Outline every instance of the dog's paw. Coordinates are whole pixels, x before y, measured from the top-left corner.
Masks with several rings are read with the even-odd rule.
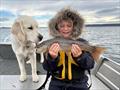
[[[27,80],[27,75],[20,75],[20,81],[22,82],[26,80]]]
[[[26,63],[26,64],[30,64],[31,63],[29,59]]]
[[[33,82],[38,82],[39,80],[39,79],[38,75],[32,75]]]

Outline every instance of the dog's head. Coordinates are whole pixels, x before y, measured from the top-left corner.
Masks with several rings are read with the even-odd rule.
[[[37,28],[38,30],[38,24],[32,17],[28,16],[19,16],[21,17],[17,18],[12,27],[12,34],[14,34],[20,42],[25,43],[23,42],[30,41],[36,43],[37,43],[42,40],[43,37],[40,33],[39,35]]]

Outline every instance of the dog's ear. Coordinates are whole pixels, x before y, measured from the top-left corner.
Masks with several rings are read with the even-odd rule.
[[[12,32],[11,30],[12,34],[13,34],[17,37],[20,42],[25,42],[26,38],[25,34],[23,30],[23,26],[22,26],[21,22],[17,21],[13,24],[12,28]]]

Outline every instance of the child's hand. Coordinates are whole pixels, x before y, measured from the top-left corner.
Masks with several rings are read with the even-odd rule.
[[[49,50],[49,54],[50,54],[52,58],[56,58],[58,55],[58,53],[60,49],[60,45],[58,43],[54,43],[50,46]]]
[[[81,55],[82,54],[82,50],[81,49],[78,45],[74,44],[72,44],[71,52],[72,52],[73,57],[77,57]]]

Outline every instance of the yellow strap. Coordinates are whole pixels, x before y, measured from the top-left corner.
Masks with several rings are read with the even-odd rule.
[[[63,65],[62,74],[61,79],[65,79],[65,52],[61,50],[60,53],[60,59],[58,65],[59,66]]]
[[[71,80],[72,78],[72,69],[71,64],[73,64],[77,66],[79,65],[73,60],[73,59],[71,55],[71,51],[70,50],[67,52],[68,58],[68,79]],[[61,50],[60,53],[60,59],[58,63],[58,66],[64,65],[63,66],[61,78],[57,78],[60,79],[62,79],[60,80],[65,79],[65,52]]]
[[[71,64],[75,64],[77,67],[78,65],[73,59],[71,55],[71,51],[68,51],[68,79],[71,80],[72,78],[72,71]]]

